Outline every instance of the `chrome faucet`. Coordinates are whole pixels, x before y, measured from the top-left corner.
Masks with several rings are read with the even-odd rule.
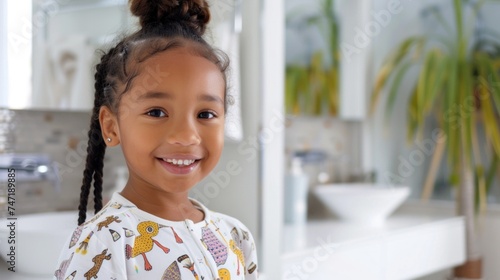
[[[43,154],[0,154],[0,182],[7,182],[7,174],[8,170],[14,169],[16,173],[16,182],[37,181],[42,181],[47,180],[53,182],[54,188],[58,193],[61,189],[61,180],[57,163],[51,160],[50,156]]]

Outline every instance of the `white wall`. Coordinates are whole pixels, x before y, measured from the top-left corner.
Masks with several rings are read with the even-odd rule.
[[[31,0],[22,0],[18,1],[8,1],[1,9],[7,8],[6,17],[2,17],[2,21],[6,21],[7,27],[6,41],[2,40],[0,44],[4,44],[7,49],[8,63],[5,67],[7,68],[7,78],[9,82],[6,84],[7,88],[7,97],[1,99],[6,99],[6,103],[0,103],[0,106],[12,108],[22,108],[28,104],[31,93],[31,52],[31,40],[32,36],[31,23]]]
[[[386,99],[382,99],[376,112],[373,117],[368,119],[369,131],[368,135],[372,136],[372,163],[377,170],[378,181],[386,183],[391,181],[388,175],[396,175],[403,178],[402,183],[412,187],[412,197],[420,197],[423,185],[426,178],[432,154],[427,152],[421,147],[423,142],[433,140],[429,137],[433,124],[427,125],[424,139],[414,140],[408,145],[406,136],[407,132],[406,124],[407,116],[408,98],[415,83],[418,68],[414,67],[409,71],[398,92],[398,98],[395,104],[393,112],[387,123],[384,119],[387,113],[384,107]],[[416,1],[384,0],[375,0],[372,15],[372,21],[380,23],[382,27],[376,35],[371,37],[373,41],[373,78],[387,56],[403,40],[414,35],[422,35],[437,31],[442,37],[453,38],[454,34],[449,34],[442,29],[436,20],[422,22],[422,9],[431,5],[437,5],[444,10],[445,19],[451,22],[453,18],[452,1],[434,1],[430,0]],[[490,27],[498,26],[500,22],[497,15],[500,10],[500,4],[491,4],[483,8],[485,21]],[[466,15],[465,28],[466,32],[472,31],[474,27],[472,14],[470,9],[464,9],[464,15]],[[387,13],[392,2],[398,5],[399,13],[390,13],[389,19],[381,15]],[[437,180],[446,180],[447,176],[443,168],[446,164],[444,160]]]
[[[406,123],[407,107],[410,90],[414,85],[412,79],[406,79],[402,85],[391,117],[386,120],[385,98],[382,98],[373,117],[368,119],[370,137],[372,141],[372,163],[377,172],[378,182],[389,183],[388,174],[398,174],[398,168],[405,160],[409,160],[409,155],[416,148],[407,145]],[[421,34],[423,28],[418,25],[419,19],[419,11],[427,1],[400,1],[400,13],[388,13],[389,3],[394,0],[380,0],[374,1],[373,12],[378,15],[385,13],[391,14],[387,21],[377,21],[386,26],[381,28],[379,34],[371,37],[373,41],[373,64],[374,76],[389,53],[403,40],[413,35]],[[419,196],[428,163],[430,159],[427,157],[422,165],[414,166],[412,171],[408,172],[409,176],[401,183],[410,185],[412,189],[412,196]],[[372,19],[376,21],[376,17],[372,15]],[[409,72],[410,76],[416,72]]]
[[[7,103],[8,98],[7,93],[8,88],[7,69],[7,44],[1,43],[0,46],[0,107]],[[7,34],[7,1],[0,1],[0,42],[6,42],[8,41]]]
[[[480,218],[480,223],[479,225],[481,233],[480,234],[480,240],[483,256],[483,279],[496,279],[500,278],[500,268],[498,265],[500,258],[500,209],[495,209],[494,211],[490,211],[486,217],[482,221]]]

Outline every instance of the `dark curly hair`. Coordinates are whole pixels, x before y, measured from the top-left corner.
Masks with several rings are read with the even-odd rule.
[[[103,161],[106,149],[106,145],[102,136],[99,115],[100,108],[105,105],[118,115],[118,107],[121,97],[129,88],[132,80],[137,75],[139,63],[158,53],[186,46],[192,52],[207,59],[217,65],[226,81],[226,72],[229,62],[226,55],[210,46],[202,37],[206,30],[206,26],[210,19],[210,11],[207,2],[203,0],[129,0],[130,8],[133,15],[139,17],[141,28],[136,32],[125,37],[112,48],[102,55],[100,62],[96,67],[95,78],[95,96],[88,136],[87,157],[82,183],[80,197],[78,225],[82,224],[86,221],[87,204],[93,179],[94,185],[94,208],[96,213],[102,209],[102,195]],[[226,90],[224,94],[224,101],[226,101]]]

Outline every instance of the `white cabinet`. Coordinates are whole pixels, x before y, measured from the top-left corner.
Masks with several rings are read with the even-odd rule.
[[[433,215],[411,214],[406,213],[393,216],[384,226],[378,227],[361,226],[344,224],[336,221],[320,222],[309,222],[305,228],[284,227],[284,252],[282,257],[283,275],[282,279],[288,280],[297,279],[312,279],[387,280],[412,279],[461,264],[465,261],[465,234],[463,217],[448,217],[440,215]]]

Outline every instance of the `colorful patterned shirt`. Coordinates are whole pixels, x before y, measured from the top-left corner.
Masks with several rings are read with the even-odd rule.
[[[210,211],[198,201],[190,201],[204,213],[204,220],[195,223],[190,220],[180,221],[169,221],[150,214],[141,210],[118,193],[115,193],[110,201],[93,217],[77,228],[66,243],[58,261],[59,265],[52,279],[98,279],[102,280],[143,279],[152,279],[173,280],[182,279],[213,280],[258,279],[257,256],[253,238],[248,229],[238,220],[223,214]]]

